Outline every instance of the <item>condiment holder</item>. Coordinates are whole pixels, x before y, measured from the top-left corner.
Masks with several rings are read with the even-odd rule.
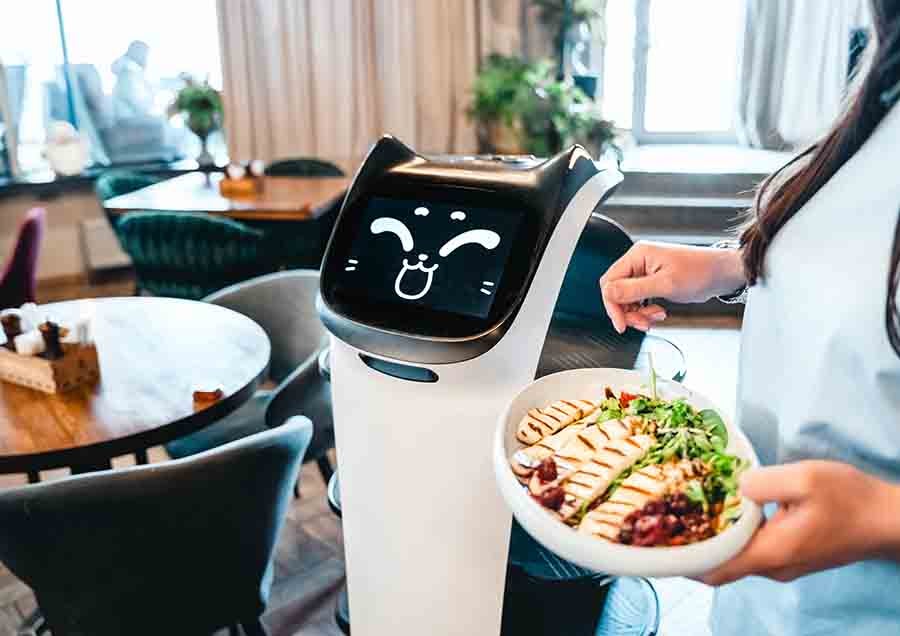
[[[96,346],[91,337],[89,318],[84,318],[67,327],[49,319],[40,320],[37,305],[27,304],[19,309],[8,309],[0,313],[0,323],[7,340],[0,350],[0,380],[27,387],[47,393],[62,393],[97,381],[100,376],[99,364]]]
[[[229,164],[225,169],[225,176],[219,183],[220,193],[226,197],[252,196],[260,193],[263,189],[265,164],[260,160],[252,160],[245,165],[238,163]]]

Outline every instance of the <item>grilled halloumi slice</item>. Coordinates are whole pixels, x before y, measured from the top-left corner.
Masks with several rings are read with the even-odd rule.
[[[681,483],[697,474],[696,466],[692,462],[684,460],[660,465],[647,466],[629,475],[615,491],[608,501],[604,502],[585,516],[578,527],[579,532],[607,539],[616,542],[625,519],[631,512],[643,508],[646,503],[661,498],[678,487]]]
[[[592,457],[613,440],[623,439],[635,434],[642,421],[640,417],[630,417],[623,420],[608,420],[594,426],[588,426],[577,434],[571,437],[554,455],[557,463],[574,469],[582,462]]]
[[[511,463],[512,470],[520,480],[526,482],[535,470],[538,464],[544,459],[554,454],[572,438],[584,430],[587,426],[582,423],[575,423],[545,438],[533,445],[518,451],[514,454]]]
[[[638,425],[642,422],[641,418],[625,418],[625,420],[609,420],[596,425],[588,424],[595,411],[577,422],[514,454],[511,462],[512,470],[522,483],[527,483],[539,463],[544,459],[551,456],[557,461],[558,469],[569,470],[613,440],[628,437],[634,433]]]
[[[588,400],[559,400],[546,407],[531,409],[522,419],[518,425],[516,437],[521,442],[527,444],[534,444],[546,437],[579,420],[596,409],[600,402]]]
[[[563,519],[568,519],[579,511],[584,505],[588,505],[601,496],[618,476],[645,455],[654,442],[654,438],[649,435],[635,435],[610,441],[567,474],[562,484],[565,494],[565,498],[559,513]]]

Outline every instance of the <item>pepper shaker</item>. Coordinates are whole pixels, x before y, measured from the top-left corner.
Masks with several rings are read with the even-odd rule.
[[[56,323],[48,320],[40,325],[39,329],[43,338],[45,346],[45,357],[49,359],[57,359],[63,357],[63,351],[60,340],[60,326]]]

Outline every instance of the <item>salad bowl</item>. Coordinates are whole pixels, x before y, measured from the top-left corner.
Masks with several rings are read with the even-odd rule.
[[[665,400],[683,399],[697,411],[713,410],[717,412],[728,433],[723,452],[740,458],[746,467],[758,466],[758,459],[749,441],[707,398],[674,381],[650,379],[643,373],[624,369],[595,368],[570,370],[546,376],[525,387],[510,403],[500,416],[494,437],[493,460],[497,484],[502,497],[518,522],[536,541],[565,559],[588,569],[613,575],[632,576],[695,576],[704,574],[737,555],[754,534],[762,519],[760,506],[745,497],[740,499],[739,516],[716,535],[687,545],[642,547],[611,541],[581,532],[566,524],[536,500],[511,469],[511,458],[528,445],[516,438],[521,421],[533,409],[543,407],[559,400],[601,399],[607,386],[616,393],[651,395],[650,382],[655,396]]]

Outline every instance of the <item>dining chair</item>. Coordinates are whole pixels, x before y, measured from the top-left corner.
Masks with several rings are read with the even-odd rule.
[[[34,302],[36,294],[36,276],[37,262],[46,223],[46,212],[44,208],[35,207],[28,211],[20,224],[12,252],[0,275],[0,309],[20,307],[24,302]]]
[[[297,223],[279,222],[280,228],[274,228],[272,223],[266,224],[275,232],[280,232],[281,239],[281,250],[285,264],[289,268],[319,268],[339,210],[343,201],[343,195],[314,210],[313,219]],[[298,157],[277,160],[267,166],[265,172],[266,176],[309,178],[346,176],[344,171],[332,162],[321,159],[306,157]]]
[[[327,344],[327,335],[319,319],[315,304],[319,286],[319,272],[312,270],[290,270],[263,276],[226,288],[207,297],[207,302],[223,306],[245,315],[258,323],[269,336],[271,344],[269,379],[278,384],[273,390],[259,392],[244,405],[225,418],[202,430],[166,444],[166,448],[171,458],[185,457],[281,424],[292,413],[302,413],[312,419],[315,427],[311,444],[305,457],[309,461],[315,460],[326,484],[331,476],[333,468],[327,454],[334,444],[330,386],[319,374],[318,356]]]
[[[267,633],[260,618],[267,605],[273,577],[273,556],[303,456],[312,435],[312,422],[298,416],[278,427],[183,460],[73,476],[61,480],[0,491],[0,561],[34,591],[42,615],[54,636],[189,635],[208,634],[225,627],[237,635],[239,623],[248,636]]]
[[[158,183],[165,178],[154,175],[126,170],[111,170],[103,173],[96,179],[94,187],[95,193],[109,223],[115,233],[120,216],[107,210],[103,204],[107,200],[113,197],[127,194]]]
[[[274,253],[264,232],[228,218],[199,213],[172,212],[133,212],[123,215],[116,225],[117,232],[124,251],[131,257],[135,270],[138,290],[156,295],[192,299],[200,299],[219,289],[278,269],[278,255]]]
[[[283,159],[274,161],[266,167],[265,172],[266,176],[311,177],[340,177],[346,174],[335,164],[327,160],[305,157],[296,157]]]

